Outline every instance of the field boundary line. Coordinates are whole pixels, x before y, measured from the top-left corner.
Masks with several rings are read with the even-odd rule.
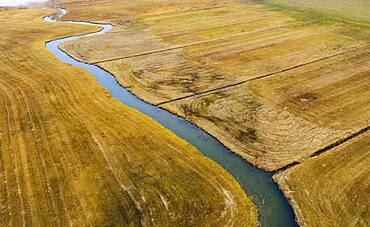
[[[313,153],[307,158],[305,159],[301,162],[294,162],[280,168],[272,172],[275,173],[273,174],[284,171],[295,166],[300,164],[311,159],[312,158],[317,157],[335,148],[347,143],[347,142],[351,141],[356,138],[370,131],[370,126],[366,126],[368,127],[363,128],[356,132],[342,139],[337,140],[323,148],[320,149]]]
[[[160,102],[156,104],[154,104],[158,106],[177,101],[202,95],[207,94],[218,91],[225,90],[225,89],[240,85],[245,83],[248,82],[261,79],[272,76],[298,68],[302,67],[319,62],[325,60],[339,56],[347,53],[365,48],[370,46],[370,45],[364,45],[366,46],[361,46],[344,51],[334,54],[321,58],[297,65],[277,71],[265,74],[251,78],[235,83],[215,88],[185,96],[166,101]]]
[[[204,44],[216,42],[226,40],[237,37],[245,35],[257,34],[263,32],[280,29],[288,27],[293,26],[303,25],[311,23],[315,23],[317,21],[311,21],[309,22],[305,22],[293,23],[285,25],[274,27],[269,28],[250,32],[244,32],[224,37],[215,39],[200,41],[187,44],[183,45],[175,45],[171,47],[164,48],[135,54],[119,57],[96,61],[91,62],[88,64],[98,64],[113,61],[132,58],[142,56],[158,53],[174,50],[179,49],[195,46]]]
[[[257,19],[252,19],[243,21],[235,22],[227,24],[219,25],[215,25],[211,27],[204,28],[200,28],[194,29],[195,28],[190,29],[186,29],[174,31],[166,33],[162,33],[162,37],[168,37],[173,36],[172,33],[181,32],[182,32],[185,34],[193,33],[198,32],[202,32],[209,31],[215,29],[228,27],[230,26],[241,25],[249,23],[256,22],[268,19],[269,17],[267,16],[262,17]],[[119,31],[115,31],[109,32],[109,34],[113,34],[120,33],[124,32],[124,30],[117,30]],[[279,16],[275,18],[281,18],[284,16]]]
[[[177,11],[165,12],[149,14],[145,14],[141,16],[139,16],[139,18],[143,18],[158,17],[162,16],[166,17],[171,17],[172,15],[179,14],[194,13],[204,11],[220,9],[225,8],[233,5],[230,3],[225,3],[227,4],[213,6],[211,7],[207,7],[195,9],[186,10],[180,11],[182,10]]]

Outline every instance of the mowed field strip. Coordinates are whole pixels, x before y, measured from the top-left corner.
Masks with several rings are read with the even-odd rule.
[[[55,9],[0,9],[0,108],[0,142],[1,146],[0,159],[0,226],[142,226],[178,226],[230,225],[241,226],[248,225],[257,226],[257,209],[233,177],[219,166],[205,157],[193,147],[151,119],[113,99],[98,83],[94,78],[83,70],[63,63],[44,47],[46,41],[73,35],[97,31],[99,28],[62,23],[48,23],[43,21],[41,17],[55,13]]]

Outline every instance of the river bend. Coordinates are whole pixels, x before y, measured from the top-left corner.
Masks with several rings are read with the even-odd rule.
[[[197,148],[202,153],[206,156],[219,164],[233,176],[238,181],[248,196],[252,198],[258,209],[260,225],[264,227],[284,227],[297,226],[292,209],[290,205],[279,188],[272,180],[272,173],[267,172],[257,168],[247,162],[232,152],[217,140],[206,132],[185,119],[144,101],[135,96],[119,84],[113,75],[97,66],[78,61],[59,49],[59,45],[63,43],[79,39],[84,37],[101,35],[111,30],[113,26],[108,24],[98,24],[89,22],[61,21],[52,16],[43,18],[45,21],[52,22],[81,24],[101,27],[101,31],[54,40],[46,43],[46,48],[50,51],[62,61],[73,66],[83,68],[93,75],[96,79],[110,94],[114,98],[126,105],[137,110],[153,119],[171,131]],[[58,11],[58,17],[63,16],[66,12],[65,8]]]

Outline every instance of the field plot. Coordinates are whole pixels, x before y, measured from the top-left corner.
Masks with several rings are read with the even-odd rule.
[[[366,107],[370,104],[367,98],[369,91],[369,44],[370,30],[351,23],[341,21],[321,20],[321,17],[307,17],[303,20],[298,19],[289,14],[269,10],[261,6],[237,1],[230,1],[229,4],[210,8],[147,14],[143,13],[131,14],[120,22],[112,21],[116,26],[114,30],[105,36],[85,39],[64,45],[64,49],[79,59],[97,64],[113,73],[121,84],[143,99],[159,105],[188,119],[202,127],[216,137],[234,151],[259,167],[269,170],[276,170],[294,162],[303,160],[316,151],[367,126],[370,112]]]
[[[308,157],[314,152],[369,125],[370,113],[370,86],[369,82],[370,68],[370,50],[365,48],[282,73],[277,76],[249,82],[241,85],[215,92],[165,104],[164,107],[191,120],[206,129],[242,156],[261,167],[271,170],[278,169],[294,161],[299,161]]]
[[[94,63],[114,73],[120,82],[140,97],[153,103],[161,103],[188,95],[231,84],[262,75],[285,69],[295,65],[319,59],[361,45],[361,41],[356,41],[351,37],[337,34],[345,29],[338,25],[318,26],[309,22],[294,21],[294,19],[283,14],[263,10],[258,7],[244,4],[235,4],[213,9],[195,10],[182,13],[171,13],[127,19],[123,24],[118,23],[111,33],[99,38],[87,39],[65,45],[64,48],[72,55],[87,62]]]
[[[303,163],[275,176],[275,179],[284,190],[286,194],[291,200],[302,226],[370,226],[370,199],[369,195],[370,191],[370,171],[369,167],[370,159],[370,132],[329,152],[309,160]]]
[[[302,162],[293,168],[279,174],[276,179],[286,194],[290,197],[300,223],[309,226],[369,226],[368,206],[369,188],[368,171],[369,157],[368,134],[357,137],[319,157],[307,161],[316,152],[353,135],[370,125],[370,28],[367,1],[320,1],[273,0],[258,4],[235,0],[222,3],[199,1],[197,7],[180,10],[175,5],[165,10],[155,10],[150,13],[139,9],[143,3],[130,5],[130,11],[111,21],[116,28],[104,37],[84,39],[64,46],[65,50],[82,60],[97,64],[113,73],[121,84],[143,99],[184,117],[203,128],[248,161],[266,170],[276,170],[288,167],[292,164]],[[82,9],[80,5],[71,3],[67,7],[76,8],[76,12]],[[100,21],[110,18],[99,16]]]
[[[139,15],[155,15],[168,14],[180,12],[184,12],[202,9],[209,9],[221,7],[229,4],[233,1],[225,0],[204,0],[200,1],[188,0],[163,0],[159,1],[147,0],[138,0],[134,1],[130,0],[94,0],[94,3],[88,0],[63,0],[62,5],[70,10],[64,19],[75,20],[107,20],[105,19],[121,21],[128,17],[135,17]]]
[[[370,2],[367,0],[358,0],[354,1],[340,0],[312,0],[308,1],[304,0],[265,0],[265,3],[271,4],[272,6],[280,8],[286,8],[304,10],[315,10],[320,12],[324,14],[329,14],[330,16],[341,17],[347,19],[358,21],[365,21],[370,22]]]
[[[95,31],[96,28],[58,23],[47,23],[42,21],[43,16],[51,14],[54,10],[0,10],[0,108],[1,149],[0,158],[0,226],[104,226],[175,225],[194,226],[213,225],[257,226],[257,212],[254,205],[234,179],[219,166],[207,159],[194,148],[152,120],[112,99],[102,88],[92,76],[80,69],[64,64],[45,48],[45,41],[75,34]]]

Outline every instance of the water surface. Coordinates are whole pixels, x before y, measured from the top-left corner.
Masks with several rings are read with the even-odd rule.
[[[100,35],[109,31],[113,27],[110,25],[99,25],[86,22],[67,22],[72,23],[99,26],[103,29],[96,33],[71,37],[57,40],[47,43],[46,47],[62,61],[68,64],[85,69],[93,75],[97,80],[113,97],[129,107],[133,108],[150,117],[183,139],[190,143],[206,156],[218,163],[234,177],[243,188],[247,195],[251,197],[257,206],[261,225],[265,227],[284,227],[297,226],[295,222],[292,210],[287,200],[272,179],[272,174],[256,168],[233,153],[214,138],[200,128],[194,125],[185,119],[172,114],[167,111],[152,105],[141,100],[120,85],[116,80],[112,74],[94,65],[80,62],[69,56],[58,48],[59,44],[88,36]],[[55,21],[49,19],[45,19],[49,21]]]

